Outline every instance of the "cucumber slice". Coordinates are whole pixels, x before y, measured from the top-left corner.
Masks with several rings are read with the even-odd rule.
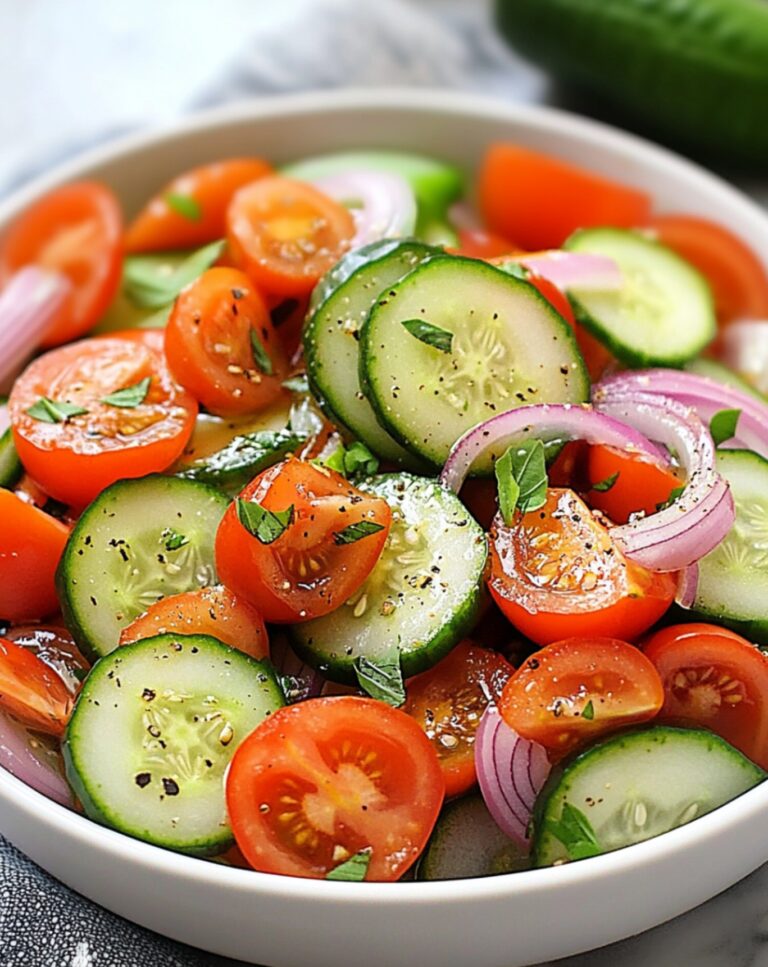
[[[480,261],[441,255],[422,264],[378,299],[361,330],[360,347],[361,383],[381,424],[406,448],[434,466],[442,466],[454,442],[468,429],[496,414],[524,404],[582,402],[587,398],[590,383],[571,328],[533,286]],[[411,334],[402,323],[419,319],[452,335],[450,351],[442,351]],[[494,458],[491,453],[475,472],[490,474]]]
[[[752,451],[734,450],[718,450],[717,467],[729,483],[736,507],[736,518],[732,529],[720,545],[699,561],[699,577],[694,609],[700,613],[736,628],[751,640],[768,645],[768,461]]]
[[[311,389],[331,418],[364,442],[377,455],[400,464],[413,464],[412,458],[379,424],[369,402],[362,395],[359,378],[359,331],[371,308],[384,291],[437,251],[420,243],[411,241],[386,241],[358,250],[340,262],[321,286],[332,287],[328,297],[313,314],[303,336],[304,352]]]
[[[63,746],[67,776],[88,817],[135,837],[167,848],[202,855],[223,851],[232,843],[224,796],[224,775],[235,749],[266,717],[285,703],[271,666],[227,646],[212,637],[163,634],[123,647],[97,662],[85,682],[68,725]]]
[[[397,643],[404,675],[411,676],[436,664],[474,625],[483,597],[483,579],[488,552],[486,536],[458,498],[435,481],[406,474],[390,474],[364,479],[358,487],[385,499],[393,510],[392,528],[380,558],[366,582],[350,600],[329,615],[290,627],[292,642],[302,659],[338,682],[355,682],[354,660],[361,655],[373,661]]]
[[[737,373],[726,366],[714,360],[702,356],[687,363],[684,368],[689,372],[709,378],[724,385],[741,391],[764,403],[768,401],[767,397]]]
[[[255,476],[296,450],[305,439],[287,430],[263,431],[234,437],[227,446],[208,457],[194,462],[177,474],[185,479],[196,480],[217,487],[232,498]]]
[[[194,481],[154,475],[139,479],[122,481],[107,488],[83,513],[68,540],[57,571],[57,586],[65,622],[81,650],[94,660],[117,647],[121,629],[160,598],[215,584],[214,542],[218,525],[228,505],[228,499],[215,489]]]
[[[570,251],[608,256],[618,264],[624,276],[624,284],[619,291],[589,292],[571,288],[569,292],[578,320],[612,351],[617,358],[631,366],[679,366],[699,354],[715,335],[716,327],[713,298],[708,283],[696,269],[670,249],[636,232],[609,228],[578,230],[563,246]]]
[[[417,875],[420,880],[440,880],[489,876],[522,871],[531,868],[531,859],[499,829],[479,794],[472,794],[449,803],[441,813],[426,849],[418,866]]]
[[[23,468],[15,447],[10,426],[0,437],[0,487],[10,489],[16,484],[22,475]]]
[[[183,471],[198,461],[207,459],[228,446],[237,437],[256,433],[280,431],[287,428],[290,419],[291,403],[286,400],[280,400],[273,405],[260,413],[241,419],[230,419],[202,413],[198,415],[193,433],[180,459],[174,467],[174,472]]]
[[[552,777],[542,792],[536,813],[534,846],[536,865],[545,866],[623,848],[667,832],[728,802],[764,780],[767,774],[720,737],[702,730],[688,730],[659,726],[643,731],[615,736],[597,745],[572,760],[559,775]],[[572,820],[580,815],[591,828],[592,840],[586,850],[583,829]],[[566,825],[583,835],[567,836],[561,827]]]

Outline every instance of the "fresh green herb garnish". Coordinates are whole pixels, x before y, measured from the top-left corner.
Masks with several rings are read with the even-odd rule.
[[[165,539],[164,546],[167,552],[171,552],[179,549],[189,543],[189,539],[171,528],[168,528],[162,532]]]
[[[599,855],[602,851],[593,829],[587,817],[576,807],[566,801],[563,805],[560,820],[550,820],[547,824],[547,830],[562,843],[570,859],[576,860]]]
[[[151,381],[151,377],[146,377],[137,383],[112,393],[101,399],[101,402],[120,408],[134,408],[144,402],[149,391]]]
[[[373,521],[364,520],[349,525],[339,532],[335,532],[333,536],[335,545],[344,545],[354,543],[368,536],[370,536],[383,530],[384,526]]]
[[[272,375],[274,371],[272,362],[264,346],[258,333],[252,327],[250,330],[250,338],[252,353],[255,365],[266,375]]]
[[[379,468],[379,460],[369,449],[365,444],[359,441],[355,441],[344,453],[344,471],[347,475],[352,476],[363,473],[368,475],[375,474]]]
[[[310,392],[306,374],[300,374],[282,381],[282,386],[292,392],[303,394]]]
[[[363,881],[367,873],[372,854],[371,848],[367,848],[356,853],[347,860],[327,873],[325,878],[328,880],[358,882]]]
[[[544,446],[540,440],[532,440],[511,445],[497,461],[495,470],[498,486],[500,508],[505,524],[511,525],[516,507],[523,513],[539,509],[546,503],[548,485]]]
[[[592,489],[597,492],[606,492],[612,489],[619,477],[619,471],[616,471],[607,478],[592,485]]]
[[[66,422],[69,418],[87,413],[88,409],[65,401],[55,401],[45,397],[40,397],[40,399],[27,409],[26,413],[41,422],[54,423]]]
[[[520,494],[520,487],[515,477],[512,458],[512,449],[510,446],[496,462],[495,467],[495,472],[497,483],[499,507],[504,522],[508,527],[513,523],[514,515]]]
[[[425,320],[417,319],[402,320],[402,326],[414,337],[424,343],[444,353],[451,353],[452,349],[453,333],[433,325]]]
[[[719,446],[723,443],[733,438],[736,434],[737,426],[741,413],[741,409],[724,409],[714,414],[710,422],[710,430],[715,446]]]
[[[344,461],[345,449],[341,444],[326,458],[313,461],[329,468],[340,474],[344,474]]]
[[[582,711],[582,717],[587,720],[590,721],[594,719],[594,708],[593,701],[590,699],[584,707]]]
[[[124,288],[127,296],[135,304],[144,308],[160,309],[171,304],[182,289],[196,279],[218,259],[226,244],[223,239],[209,244],[193,252],[175,268],[166,272],[158,271],[158,266],[162,264],[157,256],[133,256],[125,259],[123,275]]]
[[[497,268],[509,275],[520,280],[527,281],[530,275],[529,270],[520,262],[512,260],[495,265]]]
[[[673,488],[667,500],[657,504],[656,507],[657,512],[664,510],[673,505],[676,501],[685,491],[685,485],[681,485],[681,486]]]
[[[202,217],[202,209],[200,203],[192,196],[173,192],[169,192],[164,197],[165,201],[172,210],[183,217],[191,221],[200,221]]]
[[[395,650],[391,656],[378,658],[375,661],[361,655],[354,660],[354,669],[359,686],[370,696],[395,707],[401,706],[405,702],[406,696],[399,656],[399,652]]]
[[[236,510],[239,521],[251,535],[255,537],[263,544],[271,544],[280,537],[292,522],[294,513],[294,506],[292,505],[283,511],[270,511],[255,502],[237,499],[236,504]]]

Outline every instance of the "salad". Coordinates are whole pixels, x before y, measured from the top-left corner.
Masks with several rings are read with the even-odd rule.
[[[397,152],[351,152],[301,160],[279,169],[257,158],[224,159],[180,174],[127,223],[110,186],[85,181],[57,188],[20,214],[0,240],[0,374],[8,393],[0,418],[0,764],[41,793],[111,828],[161,847],[269,873],[347,881],[478,877],[566,863],[626,847],[688,823],[764,781],[768,767],[768,362],[768,277],[759,259],[730,229],[686,214],[657,214],[645,193],[512,143],[490,145],[474,178],[439,160]]]

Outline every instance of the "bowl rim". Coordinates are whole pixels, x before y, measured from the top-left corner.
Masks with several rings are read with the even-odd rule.
[[[321,904],[380,904],[386,907],[462,900],[511,899],[520,894],[543,893],[557,887],[587,887],[592,879],[619,876],[631,870],[638,871],[675,856],[682,860],[689,849],[729,834],[736,825],[753,820],[768,807],[768,781],[691,823],[633,846],[581,862],[490,877],[440,881],[347,883],[278,875],[230,867],[172,851],[133,838],[102,825],[43,796],[0,767],[0,800],[4,799],[51,830],[86,847],[146,869],[196,881],[200,886],[235,889],[244,893],[310,901]],[[90,168],[202,129],[212,130],[238,122],[308,113],[340,113],[364,109],[463,116],[470,113],[503,123],[519,123],[530,129],[559,132],[598,147],[602,145],[642,165],[677,173],[719,199],[768,234],[768,215],[754,202],[713,173],[663,147],[603,123],[551,107],[508,103],[496,97],[450,90],[392,87],[261,96],[191,114],[184,118],[112,140],[74,156],[13,191],[0,202],[0,226],[40,194]]]

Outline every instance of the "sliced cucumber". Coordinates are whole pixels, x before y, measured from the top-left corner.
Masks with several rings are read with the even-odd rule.
[[[722,384],[741,391],[757,399],[764,404],[768,398],[732,369],[714,360],[704,357],[699,357],[687,363],[684,368],[691,373],[707,377]]]
[[[264,431],[234,437],[227,446],[208,457],[198,460],[179,472],[179,476],[216,486],[229,496],[234,496],[255,476],[296,450],[305,439],[286,430]]]
[[[397,645],[405,677],[431,667],[455,645],[473,625],[481,605],[487,550],[486,536],[458,498],[435,481],[406,474],[388,474],[361,481],[360,488],[385,499],[393,510],[393,525],[381,556],[365,584],[349,601],[327,616],[291,626],[292,643],[303,659],[337,682],[355,682],[354,662],[360,655],[374,661]]]
[[[522,871],[531,867],[530,857],[524,854],[516,843],[505,835],[496,824],[479,794],[472,794],[451,802],[443,809],[418,867],[417,876],[423,880],[441,880],[489,876]]]
[[[699,561],[699,576],[694,609],[700,613],[737,628],[747,637],[762,644],[768,644],[768,461],[752,451],[736,450],[719,450],[717,457],[717,468],[729,482],[736,509],[736,518],[732,529],[720,545]]]
[[[381,457],[405,465],[413,462],[412,458],[380,425],[370,405],[361,392],[359,377],[359,331],[370,310],[382,293],[427,258],[438,251],[414,241],[387,241],[369,246],[352,253],[328,274],[333,277],[325,282],[326,288],[333,286],[328,297],[314,313],[304,333],[303,343],[309,381],[313,392],[334,421],[339,423]]]
[[[23,468],[15,447],[11,430],[9,426],[0,437],[0,487],[8,489],[12,488],[22,476]]]
[[[224,777],[229,761],[240,742],[285,701],[271,667],[210,637],[163,634],[125,646],[97,662],[85,682],[68,725],[63,746],[68,779],[89,817],[137,838],[171,849],[198,854],[216,853],[227,848],[232,839],[225,806]]]
[[[64,619],[80,648],[92,659],[106,654],[118,646],[120,630],[159,599],[216,583],[214,543],[217,528],[229,502],[219,491],[192,480],[156,475],[134,480],[121,481],[107,488],[83,513],[68,540],[57,571],[57,585]]]
[[[279,400],[274,405],[259,413],[243,419],[227,419],[203,413],[198,415],[193,433],[180,459],[174,467],[175,472],[183,471],[198,461],[207,459],[228,446],[235,438],[255,433],[280,431],[287,428],[290,418],[290,401]]]
[[[763,781],[767,774],[721,738],[707,731],[659,727],[613,737],[583,752],[548,782],[537,805],[534,842],[536,865],[545,866],[623,848],[667,832],[715,809]]]
[[[693,266],[667,247],[636,232],[610,228],[597,228],[578,231],[568,239],[564,247],[572,251],[607,256],[619,264],[625,282],[619,291],[589,292],[573,288],[569,292],[578,320],[610,349],[617,358],[631,366],[679,366],[698,355],[716,334],[716,322],[712,294],[707,281]]]
[[[362,328],[360,343],[361,383],[381,424],[406,448],[433,465],[442,466],[453,444],[464,432],[493,415],[526,404],[580,402],[588,397],[589,379],[571,329],[534,287],[476,259],[442,256],[426,261],[378,299]],[[451,346],[446,352],[416,337],[403,324],[417,320],[450,334]],[[492,468],[493,454],[475,472],[488,474]]]

